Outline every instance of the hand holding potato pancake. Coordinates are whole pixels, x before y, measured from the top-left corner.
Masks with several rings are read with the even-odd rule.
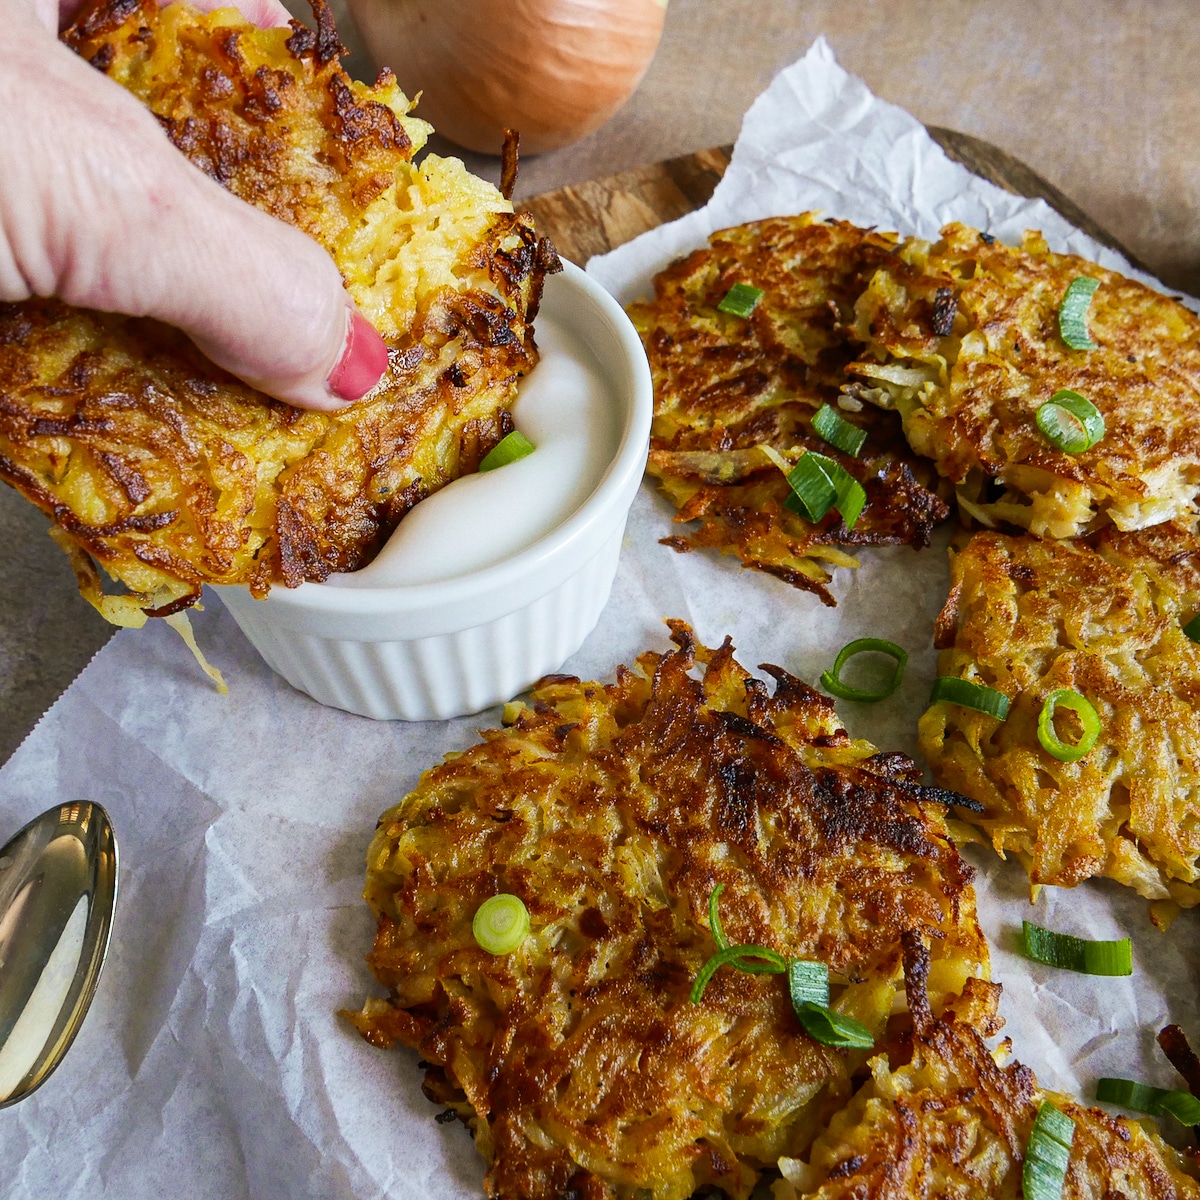
[[[54,519],[53,534],[71,557],[85,597],[115,624],[141,626],[150,615],[172,619],[197,600],[203,583],[247,584],[255,596],[364,566],[414,503],[476,466],[505,433],[517,381],[537,362],[532,327],[545,274],[560,268],[554,250],[495,187],[470,175],[458,160],[417,155],[430,132],[388,70],[370,86],[353,81],[340,67],[341,48],[327,3],[314,0],[315,27],[256,28],[230,8],[206,14],[181,1],[162,9],[152,0],[101,0],[78,13],[62,37],[83,63],[51,64],[75,111],[94,92],[110,126],[133,128],[165,162],[178,163],[185,188],[206,189],[263,236],[250,249],[195,209],[198,263],[217,262],[217,243],[230,243],[244,262],[300,243],[301,280],[311,263],[328,262],[338,281],[336,323],[345,337],[347,305],[355,302],[351,360],[335,370],[334,385],[362,402],[303,414],[234,378],[206,355],[205,330],[137,318],[41,295],[0,306],[0,476]],[[267,320],[257,340],[286,346],[277,311],[238,265],[233,289]],[[112,300],[125,258],[89,261],[80,286],[103,280],[93,305]],[[372,325],[383,336],[387,372],[381,381],[362,369],[353,348],[372,350]],[[157,258],[145,293],[160,302],[174,287]],[[285,289],[280,305],[302,315],[307,286]],[[139,175],[140,151],[131,159],[117,152],[110,173]],[[103,592],[100,569],[130,590],[121,596]],[[26,18],[25,45],[44,35]],[[324,375],[292,377],[297,386]],[[153,211],[137,218],[153,229]]]
[[[59,13],[53,4],[0,0],[7,37],[5,70],[0,74],[0,104],[5,114],[0,141],[0,302],[52,296],[82,307],[157,319],[182,329],[213,361],[265,393],[305,409],[336,410],[376,386],[388,363],[384,343],[367,320],[357,314],[331,256],[311,238],[237,199],[186,161],[145,106],[62,45],[55,36]],[[259,26],[287,25],[288,13],[274,0],[258,0],[240,7]]]

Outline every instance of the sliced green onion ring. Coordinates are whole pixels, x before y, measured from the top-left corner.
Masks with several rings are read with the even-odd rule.
[[[1035,419],[1039,428],[1049,441],[1065,453],[1076,455],[1091,449],[1104,437],[1106,430],[1104,417],[1091,401],[1077,392],[1063,389],[1057,392],[1037,409]]]
[[[1038,718],[1037,731],[1040,744],[1053,757],[1064,762],[1076,762],[1086,756],[1095,746],[1101,731],[1101,721],[1095,708],[1082,694],[1070,689],[1060,688],[1051,692],[1046,698]],[[1054,721],[1057,708],[1065,708],[1076,714],[1083,728],[1078,742],[1069,742],[1061,740],[1056,733]]]
[[[831,405],[823,404],[812,418],[812,427],[823,439],[844,453],[852,457],[857,457],[867,438],[867,431],[844,418]]]
[[[800,959],[789,959],[787,968],[789,993],[793,1006],[798,1013],[801,1006],[809,1002],[824,1007],[829,1005],[829,970],[826,963]]]
[[[807,451],[786,475],[793,492],[784,502],[784,506],[816,524],[833,508],[837,509],[847,530],[852,529],[866,503],[866,494],[861,484],[833,459],[813,451]]]
[[[1044,1102],[1039,1107],[1026,1148],[1022,1174],[1022,1189],[1024,1200],[1060,1200],[1070,1158],[1070,1151],[1075,1131],[1074,1121],[1051,1103]]]
[[[838,652],[832,670],[826,670],[821,676],[821,684],[830,694],[845,700],[868,702],[876,702],[893,694],[900,686],[908,657],[905,650],[891,641],[875,638],[861,638],[850,642]],[[895,667],[890,679],[879,689],[863,689],[844,683],[840,677],[843,666],[851,658],[864,653],[877,653],[889,656],[895,660]]]
[[[786,959],[777,952],[765,947],[752,944],[748,945],[732,946],[728,949],[740,951],[730,961],[735,968],[747,974],[784,974],[786,970]]]
[[[719,950],[726,950],[730,944],[721,924],[718,909],[718,899],[724,888],[724,883],[719,883],[713,889],[709,896],[708,906],[710,929],[715,942]]]
[[[734,284],[717,306],[718,310],[744,319],[748,319],[765,293],[757,287],[739,282]]]
[[[1087,310],[1100,282],[1088,276],[1079,276],[1072,280],[1060,304],[1058,316],[1060,334],[1064,343],[1073,350],[1094,350],[1098,346],[1090,339],[1086,318]]]
[[[694,1005],[700,1003],[707,986],[713,976],[722,966],[729,965],[748,974],[781,974],[787,971],[787,963],[783,956],[766,947],[752,944],[726,946],[706,961],[697,974],[690,993],[690,1000]]]
[[[1200,644],[1200,614],[1198,614],[1188,622],[1182,626],[1182,632],[1192,641]]]
[[[523,901],[517,896],[505,892],[487,899],[476,912],[472,924],[472,931],[476,941],[482,949],[493,955],[506,955],[516,950],[530,933],[530,915]]]
[[[821,1044],[837,1048],[858,1049],[871,1049],[874,1045],[874,1037],[868,1028],[853,1018],[822,1005],[806,1001],[795,1008],[796,1014],[801,1024],[810,1037]]]
[[[1169,1114],[1185,1125],[1200,1125],[1200,1099],[1186,1091],[1158,1088],[1128,1079],[1105,1077],[1096,1082],[1096,1099],[1101,1102],[1114,1104],[1136,1111],[1156,1116]]]
[[[1109,941],[1084,939],[1060,933],[1023,921],[1021,948],[1023,954],[1030,959],[1052,966],[1085,974],[1108,976],[1128,976],[1132,974],[1132,952],[1130,938]]]
[[[1006,719],[1009,711],[1009,699],[1003,692],[971,681],[952,676],[936,678],[931,692],[930,703],[945,701],[985,713],[1002,721]]]
[[[534,452],[535,447],[520,431],[514,430],[504,437],[483,459],[478,468],[480,472],[487,472],[504,466],[521,459]]]

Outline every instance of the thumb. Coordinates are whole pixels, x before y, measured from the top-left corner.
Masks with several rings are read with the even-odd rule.
[[[378,383],[387,368],[387,345],[352,305],[336,266],[324,249],[306,235],[231,195],[193,166],[166,139],[154,118],[138,101],[52,39],[32,36],[21,48],[9,101],[19,118],[0,129],[0,162],[22,163],[27,169],[0,185],[0,227],[25,294],[56,295],[72,304],[161,320],[184,330],[213,361],[267,394],[301,407],[332,410],[361,397]],[[4,245],[0,244],[0,292],[13,292],[4,272]]]

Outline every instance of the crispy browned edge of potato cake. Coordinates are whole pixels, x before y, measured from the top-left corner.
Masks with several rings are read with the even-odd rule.
[[[1169,523],[1126,534],[1109,527],[1087,538],[1064,542],[978,531],[951,556],[951,591],[937,622],[935,643],[941,651],[938,673],[974,678],[1011,696],[1005,722],[949,703],[934,704],[919,722],[919,745],[940,783],[962,790],[981,803],[983,811],[961,813],[1001,854],[1013,852],[1029,873],[1032,883],[1071,886],[1096,875],[1116,879],[1151,901],[1151,919],[1164,928],[1182,908],[1200,903],[1200,648],[1181,629],[1200,609],[1200,546],[1187,528]],[[1075,763],[1058,761],[1041,747],[1036,726],[1045,696],[1059,686],[1081,692],[1096,708],[1103,726],[1096,749]]]
[[[157,323],[80,310],[44,299],[0,306],[0,475],[52,518],[57,541],[69,552],[85,596],[110,617],[116,601],[130,600],[124,623],[173,614],[197,601],[203,582],[246,583],[261,597],[274,581],[290,586],[365,565],[411,505],[449,479],[440,462],[424,476],[395,485],[431,421],[455,432],[453,475],[471,470],[511,426],[506,410],[514,381],[537,361],[531,326],[545,274],[561,269],[555,251],[524,216],[496,214],[474,264],[506,301],[476,288],[437,301],[408,336],[392,341],[388,375],[372,395],[341,414],[301,412],[251,390],[210,363],[181,334]],[[198,97],[164,90],[175,111],[157,113],[174,144],[212,178],[254,204],[320,238],[322,219],[338,207],[359,212],[391,183],[391,165],[411,159],[411,140],[391,109],[344,75],[331,11],[323,0],[312,0],[317,30],[295,23],[279,70],[240,71],[246,28],[217,28],[178,47],[180,62],[193,78],[216,71],[229,86]],[[103,0],[82,12],[64,38],[100,70],[111,70],[153,36],[159,11],[153,0]],[[324,155],[340,172],[333,199],[318,196],[290,154],[289,119],[310,136],[317,121]],[[115,518],[96,524],[77,512],[53,482],[72,455],[86,457],[86,468]],[[274,506],[264,525],[255,459],[228,445],[236,430],[254,444],[268,443],[285,463],[266,501]],[[231,480],[197,468],[198,442],[216,463],[249,477],[231,520],[221,512]],[[129,597],[103,597],[97,564],[135,579]],[[74,350],[59,376],[39,381],[37,365]],[[22,387],[56,396],[53,413],[22,401]],[[438,364],[438,350],[455,337],[460,344],[454,362]],[[455,431],[454,413],[480,410]],[[395,88],[391,72],[383,71],[375,88]],[[134,450],[148,452],[155,470],[135,461]]]
[[[775,1200],[858,1198],[904,1200],[931,1195],[957,1200],[1017,1197],[1030,1133],[1040,1104],[1052,1103],[1073,1120],[1075,1129],[1063,1192],[1063,1200],[1093,1200],[1121,1195],[1129,1200],[1193,1200],[1200,1195],[1195,1166],[1162,1140],[1153,1122],[1112,1116],[1069,1097],[1040,1089],[1033,1071],[1016,1060],[1000,1065],[1012,1050],[1008,1038],[993,1053],[985,1042],[1002,1026],[997,1014],[1000,985],[973,979],[939,1017],[933,1014],[924,993],[929,951],[918,939],[905,935],[905,980],[914,1027],[910,1036],[870,1063],[872,1077],[818,1137],[807,1162],[782,1163],[786,1184],[776,1185]]]
[[[900,930],[934,939],[937,1005],[986,964],[986,945],[975,921],[970,869],[946,837],[939,805],[959,798],[924,788],[912,760],[849,739],[830,700],[776,667],[774,696],[736,663],[730,643],[708,652],[682,622],[670,622],[678,651],[641,655],[638,673],[620,667],[611,686],[561,676],[544,679],[510,726],[426,773],[414,794],[382,818],[370,853],[367,896],[379,923],[370,966],[392,995],[347,1016],[374,1045],[418,1048],[426,1064],[425,1093],[472,1123],[492,1196],[549,1199],[576,1188],[580,1195],[632,1197],[639,1186],[718,1186],[744,1197],[761,1168],[813,1135],[807,1107],[775,1125],[755,1113],[802,1080],[829,1081],[819,1108],[846,1098],[850,1064],[800,1031],[781,978],[718,973],[699,1007],[687,1000],[695,972],[716,949],[707,925],[707,896],[722,881],[722,917],[731,941],[762,942],[795,956],[823,958],[846,986],[841,1003],[880,1029],[887,1027],[901,972]],[[520,895],[532,914],[534,930],[516,959],[490,957],[472,941],[471,916],[484,898],[502,890]],[[651,1145],[637,1143],[638,1124],[689,1097],[708,1122],[663,1117]],[[724,1091],[727,1110],[716,1111],[702,1080],[740,1046],[739,1065],[711,1084]],[[561,799],[548,793],[547,773],[575,772]],[[539,865],[521,858],[521,840],[536,827]],[[619,817],[627,825],[619,851],[608,845]],[[574,1158],[563,1146],[573,1139],[592,1148]],[[552,828],[555,801],[572,819]],[[524,969],[533,955],[543,958],[531,980]],[[622,885],[624,853],[636,883]],[[536,1127],[552,1144],[539,1148],[529,1131]],[[613,1104],[597,1121],[588,1103]],[[598,1089],[575,1088],[575,1070]],[[637,1127],[621,1135],[618,1117]],[[829,917],[829,904],[851,911]]]
[[[701,522],[696,531],[663,539],[673,549],[715,548],[834,605],[828,566],[855,566],[857,561],[838,547],[902,544],[926,547],[933,527],[949,515],[932,468],[908,449],[897,417],[840,394],[844,367],[859,350],[850,340],[855,301],[875,270],[895,254],[897,238],[806,212],[795,217],[767,219],[717,231],[705,245],[673,263],[654,276],[655,299],[627,306],[647,350],[655,388],[655,415],[648,469],[677,510],[676,522]],[[764,444],[786,457],[801,449],[830,456],[865,486],[868,504],[850,530],[835,509],[815,525],[783,505],[792,490],[775,462],[756,448]],[[868,431],[864,457],[852,457],[835,448],[812,429],[812,417],[824,403],[838,409],[842,418]],[[748,319],[720,313],[717,306],[732,284],[750,282],[764,293]]]

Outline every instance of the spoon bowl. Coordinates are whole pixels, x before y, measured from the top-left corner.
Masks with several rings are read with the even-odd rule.
[[[0,1109],[27,1097],[49,1077],[74,1041],[94,994],[108,947],[117,889],[118,853],[113,828],[105,810],[98,804],[79,801],[54,806],[25,826],[0,851]]]

